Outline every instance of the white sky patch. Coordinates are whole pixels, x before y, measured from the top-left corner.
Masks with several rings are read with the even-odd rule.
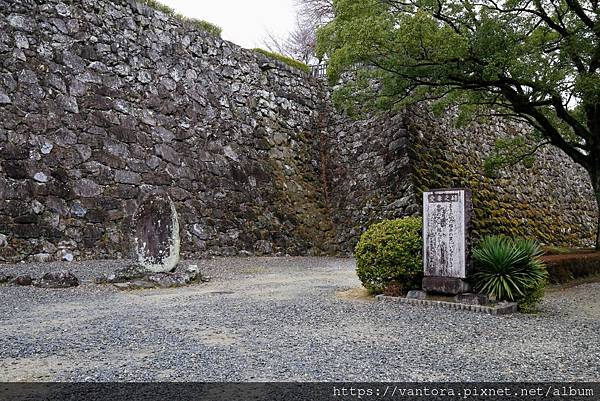
[[[159,0],[164,4],[169,6],[185,16],[208,21],[217,25],[223,29],[222,36],[225,39],[247,48],[264,47],[264,42],[270,33],[279,38],[285,39],[294,26],[295,20],[295,13],[294,0]]]

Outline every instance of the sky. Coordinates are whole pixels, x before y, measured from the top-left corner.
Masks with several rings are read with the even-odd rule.
[[[220,26],[223,30],[221,37],[246,48],[265,47],[264,43],[270,33],[281,39],[285,39],[294,26],[295,14],[294,0],[159,0],[164,4],[169,6],[185,16],[205,20]]]

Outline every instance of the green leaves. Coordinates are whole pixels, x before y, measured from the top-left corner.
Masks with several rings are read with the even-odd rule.
[[[511,239],[501,236],[488,236],[483,239],[479,245],[472,253],[477,271],[473,276],[476,288],[482,293],[493,296],[500,300],[517,300],[525,297],[536,290],[546,281],[547,273],[545,267],[539,258],[542,252],[536,241],[524,239]]]
[[[357,263],[357,274],[363,285],[372,293],[381,293],[392,284],[399,287],[404,291],[420,287],[423,273],[422,260],[422,240],[421,236],[422,222],[420,218],[408,217],[400,219],[383,221],[372,225],[367,231],[363,233],[355,249],[355,255]]]
[[[442,108],[452,102],[469,111],[460,115],[474,117],[491,113],[529,124],[553,144],[561,148],[576,162],[587,168],[592,165],[591,143],[600,140],[600,89],[600,29],[595,31],[574,9],[570,2],[512,0],[501,2],[417,0],[409,2],[372,0],[334,0],[336,18],[318,32],[318,49],[320,56],[329,56],[329,81],[337,86],[337,105],[342,109],[356,113],[377,110],[399,109],[426,100],[433,108],[437,102]],[[600,12],[588,13],[588,17],[600,27]]]

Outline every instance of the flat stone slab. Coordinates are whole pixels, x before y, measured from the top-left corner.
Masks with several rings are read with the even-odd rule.
[[[182,266],[178,266],[174,272],[162,272],[154,273],[146,271],[144,266],[134,264],[110,274],[98,277],[95,281],[98,284],[112,284],[117,288],[121,290],[151,289],[154,288],[169,288],[180,287],[195,283],[208,281],[207,277],[203,276],[196,265]]]
[[[518,311],[517,303],[506,302],[500,303],[495,306],[489,306],[465,304],[462,303],[422,299],[415,299],[400,297],[394,297],[382,295],[378,295],[374,298],[381,302],[391,302],[416,305],[424,305],[443,308],[469,311],[489,314],[492,315],[502,315],[514,313]]]

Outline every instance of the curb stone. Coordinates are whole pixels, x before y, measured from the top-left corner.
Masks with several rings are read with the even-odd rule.
[[[375,300],[382,302],[390,302],[415,305],[423,305],[458,310],[462,310],[493,315],[504,315],[518,312],[517,303],[509,302],[502,303],[496,306],[490,306],[472,305],[452,302],[431,300],[424,300],[412,299],[401,297],[396,297],[381,295],[376,295]]]

